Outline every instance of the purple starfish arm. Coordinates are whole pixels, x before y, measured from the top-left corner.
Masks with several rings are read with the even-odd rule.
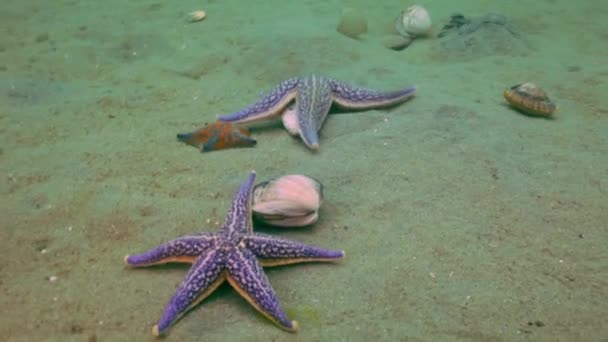
[[[244,248],[239,248],[234,252],[229,255],[227,261],[227,279],[234,289],[238,291],[252,306],[280,327],[285,330],[293,332],[297,330],[299,324],[295,321],[291,321],[281,307],[277,297],[266,276],[260,264],[252,252]]]
[[[359,109],[369,109],[394,105],[406,101],[415,95],[416,89],[415,85],[400,90],[384,92],[363,88],[353,87],[342,81],[332,79],[328,79],[332,89],[334,101],[339,105],[346,108]]]
[[[210,252],[198,258],[192,266],[179,287],[168,303],[159,321],[153,328],[154,335],[158,336],[162,334],[176,321],[185,313],[204,299],[218,287],[225,279],[224,273],[223,275],[226,252],[221,249],[215,249]]]
[[[330,262],[339,260],[345,256],[344,251],[336,250],[329,250],[310,245],[288,240],[275,238],[269,235],[256,233],[256,234],[244,237],[244,242],[246,247],[259,258],[259,262],[265,267],[284,265],[306,262]]]
[[[267,95],[262,98],[252,105],[234,113],[218,116],[219,121],[238,123],[249,123],[266,119],[281,114],[283,110],[296,96],[296,90],[299,83],[299,78],[291,78],[284,81]]]
[[[255,171],[252,171],[246,181],[242,183],[234,195],[230,207],[226,216],[224,225],[221,232],[222,238],[234,242],[243,234],[250,233],[252,230],[252,208],[252,196],[251,196],[256,176]]]
[[[197,256],[202,254],[214,244],[217,238],[216,234],[208,233],[202,233],[202,234],[186,236],[175,239],[168,242],[141,254],[131,255],[125,256],[124,261],[128,266],[137,267],[142,267],[169,263],[173,262],[192,263]]]
[[[301,79],[301,83],[298,87],[296,98],[296,110],[300,135],[304,143],[311,149],[316,150],[319,148],[319,141],[318,132],[325,121],[332,103],[332,93],[329,82],[327,82],[325,78],[314,75],[309,76]]]

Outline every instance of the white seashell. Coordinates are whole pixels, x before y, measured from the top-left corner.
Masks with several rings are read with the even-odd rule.
[[[403,35],[409,35],[414,37],[426,35],[430,32],[432,24],[430,16],[427,10],[423,7],[419,5],[413,5],[404,10],[397,19],[395,27],[398,32]]]
[[[258,184],[254,187],[253,194],[253,214],[256,219],[271,225],[286,227],[297,227],[309,225],[315,222],[318,218],[318,211],[323,199],[322,184],[313,178],[303,175],[294,174],[280,177]]]
[[[201,10],[195,10],[197,11],[190,12],[188,15],[188,21],[193,22],[197,22],[201,21],[206,18],[207,15],[205,11]]]
[[[295,104],[291,104],[290,106],[285,109],[282,115],[282,120],[283,124],[286,129],[291,135],[298,136],[300,132]]]

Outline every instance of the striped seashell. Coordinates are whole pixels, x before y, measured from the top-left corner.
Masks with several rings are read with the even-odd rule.
[[[517,84],[504,91],[503,96],[511,106],[526,114],[549,117],[554,113],[557,107],[548,97],[544,91],[533,83],[526,82],[526,83]]]

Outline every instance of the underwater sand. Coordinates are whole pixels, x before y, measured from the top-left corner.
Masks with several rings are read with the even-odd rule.
[[[168,341],[608,341],[608,97],[608,5],[603,1],[421,1],[433,17],[436,32],[455,11],[476,17],[492,11],[503,14],[529,38],[530,48],[524,55],[490,55],[459,59],[439,55],[437,38],[419,39],[402,52],[383,48],[377,34],[407,3],[399,1],[264,1],[252,6],[240,1],[60,1],[4,0],[0,6],[0,169],[2,173],[0,219],[0,335],[4,341],[152,341],[151,328],[189,267],[183,265],[131,270],[121,264],[124,254],[141,252],[177,236],[220,228],[233,192],[253,168],[261,180],[288,173],[304,173],[323,181],[326,197],[317,224],[305,229],[255,229],[328,248],[344,249],[348,256],[339,264],[307,264],[268,269],[267,274],[286,312],[301,325],[296,335],[279,330],[226,284],[185,316],[169,331]],[[176,140],[176,133],[194,130],[222,114],[239,110],[286,78],[313,72],[382,91],[417,84],[417,98],[393,109],[331,114],[321,132],[321,150],[313,154],[278,125],[252,131],[258,146],[202,154]],[[506,87],[525,81],[539,83],[560,106],[554,120],[527,117],[506,106],[501,94]],[[341,11],[348,6],[365,11],[372,31],[358,42],[335,32]],[[207,10],[207,20],[191,24],[184,20],[186,13],[198,9]]]

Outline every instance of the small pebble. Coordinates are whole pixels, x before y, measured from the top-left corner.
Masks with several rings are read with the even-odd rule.
[[[386,35],[382,38],[382,42],[385,47],[390,49],[399,51],[405,48],[410,44],[412,40],[409,36],[407,37],[401,35],[395,34],[391,34],[393,35]]]
[[[42,33],[38,35],[37,35],[35,39],[36,42],[39,43],[44,42],[49,40],[49,34],[47,33]]]
[[[188,15],[188,20],[191,22],[197,22],[201,21],[206,18],[206,12],[202,10],[199,10],[191,12]]]
[[[352,8],[348,8],[343,11],[340,20],[336,29],[340,33],[350,38],[354,39],[358,39],[360,35],[366,33],[368,29],[367,19],[360,13]]]

